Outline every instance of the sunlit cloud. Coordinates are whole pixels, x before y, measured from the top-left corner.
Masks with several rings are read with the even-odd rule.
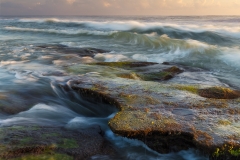
[[[150,5],[148,0],[142,0],[140,3],[143,8],[150,8]]]
[[[103,2],[103,5],[106,7],[110,7],[112,5],[108,2]]]
[[[69,4],[72,4],[77,1],[75,0],[66,0]]]

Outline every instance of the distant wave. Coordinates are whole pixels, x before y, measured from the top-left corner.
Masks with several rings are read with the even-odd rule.
[[[166,32],[174,29],[179,32],[180,31],[194,33],[199,33],[210,32],[229,35],[235,37],[240,38],[240,27],[238,26],[230,26],[226,25],[218,26],[203,24],[205,25],[184,24],[180,25],[180,24],[169,23],[151,22],[128,21],[106,21],[102,22],[98,21],[86,21],[74,19],[70,20],[65,19],[49,18],[48,19],[44,18],[38,18],[30,19],[32,18],[26,19],[27,18],[23,19],[19,19],[19,22],[26,22],[47,23],[58,23],[69,24],[73,23],[81,25],[99,30],[105,30],[130,31],[134,30],[139,31],[152,31],[165,30]]]
[[[110,31],[111,32],[115,32],[119,31],[124,32],[129,32],[143,34],[150,34],[154,32],[160,35],[164,35],[165,34],[172,38],[181,39],[191,39],[208,43],[213,45],[217,45],[221,43],[221,45],[227,46],[232,45],[237,42],[240,38],[240,27],[235,25],[236,26],[230,26],[227,24],[219,26],[209,25],[205,23],[201,25],[200,24],[194,25],[196,24],[179,24],[169,23],[151,22],[131,21],[127,20],[117,21],[99,21],[81,20],[75,19],[67,20],[69,19],[45,18],[34,19],[28,18],[30,19],[19,19],[19,23],[36,23],[45,25],[46,23],[49,28],[54,27],[61,27],[64,29],[68,30],[68,28],[76,28],[75,31],[66,31],[69,33],[63,33],[61,30],[59,34],[66,34],[71,33],[69,34],[96,35],[111,35]],[[78,33],[76,32],[80,29],[85,30]],[[49,31],[52,32],[56,31]]]
[[[74,35],[97,35],[101,36],[110,35],[113,33],[115,32],[113,31],[93,31],[81,29],[75,30],[71,29],[73,30],[66,29],[66,30],[48,29],[44,29],[28,28],[12,27],[6,27],[3,29],[8,30],[14,31],[27,32],[35,32],[48,33],[57,34]]]
[[[38,18],[25,18],[23,19],[18,20],[21,22],[34,22],[41,23],[48,22],[52,23],[50,22],[55,23],[60,22],[62,21],[56,18],[49,18],[45,19],[44,17],[44,19]]]
[[[153,32],[149,34],[140,34],[135,32],[117,31],[96,31],[80,29],[78,30],[73,30],[65,29],[67,30],[45,29],[27,28],[11,27],[5,27],[6,30],[22,32],[37,32],[51,34],[60,34],[76,36],[86,35],[87,36],[105,36],[106,38],[113,39],[117,41],[121,42],[124,44],[129,43],[127,44],[137,45],[143,47],[147,49],[156,49],[162,51],[176,50],[178,49],[186,51],[189,50],[195,50],[199,52],[211,52],[217,48],[213,45],[210,45],[206,43],[194,40],[188,39],[179,39],[171,38],[167,35],[166,34],[160,35],[156,32]]]

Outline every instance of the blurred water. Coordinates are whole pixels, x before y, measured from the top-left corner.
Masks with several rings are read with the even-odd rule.
[[[137,60],[146,61],[157,62],[161,63],[165,61],[172,62],[186,66],[203,68],[221,81],[226,83],[234,88],[239,89],[240,80],[240,49],[239,45],[240,33],[240,17],[233,16],[225,17],[218,16],[196,17],[94,17],[88,16],[86,17],[0,17],[0,125],[3,126],[23,124],[32,124],[62,126],[69,128],[82,128],[97,124],[101,126],[106,132],[106,138],[110,140],[123,154],[123,159],[159,159],[198,160],[207,158],[203,157],[193,150],[179,152],[162,155],[151,150],[141,142],[127,139],[114,135],[109,129],[107,125],[108,120],[114,115],[116,109],[111,106],[89,102],[84,100],[73,92],[67,92],[57,85],[61,83],[65,84],[70,78],[77,76],[69,72],[69,65],[72,70],[80,70],[77,74],[98,74],[92,72],[97,69],[84,66],[84,63],[96,60],[107,61]],[[56,50],[38,46],[44,46],[65,45],[72,48],[92,47],[111,51],[108,53],[99,53],[94,57],[82,58],[72,54],[66,54],[60,53]],[[105,157],[94,157],[91,159],[102,159]],[[109,74],[114,71],[109,69],[106,74]]]

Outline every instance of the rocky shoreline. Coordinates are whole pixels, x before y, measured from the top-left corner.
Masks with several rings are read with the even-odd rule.
[[[237,90],[221,82],[210,74],[206,74],[202,69],[196,68],[190,68],[176,64],[165,62],[162,64],[147,62],[125,61],[127,62],[102,62],[92,59],[91,63],[81,64],[83,66],[75,66],[67,65],[64,69],[72,74],[80,74],[65,82],[59,82],[59,87],[67,93],[78,93],[82,98],[99,103],[109,104],[119,110],[115,116],[109,121],[108,125],[115,134],[132,139],[137,139],[143,142],[150,148],[160,153],[176,152],[193,148],[208,156],[212,160],[221,160],[223,159],[236,160],[240,159],[240,91]],[[22,126],[2,127],[0,131],[0,158],[7,159],[15,159],[22,158],[33,159],[39,156],[56,159],[62,157],[67,160],[70,159],[88,159],[95,155],[106,156],[111,159],[115,159],[119,158],[119,154],[116,150],[104,137],[104,133],[99,126],[94,125],[89,128],[71,131],[60,127],[53,127],[33,126]],[[64,46],[57,45],[49,48],[48,46],[39,46],[39,48],[54,50],[61,53],[76,54],[81,57],[89,56],[93,58],[97,52],[103,53],[108,51],[92,48],[70,49]],[[6,114],[14,112],[5,105],[11,103],[13,99],[0,95],[0,98],[4,104],[1,110],[7,111]],[[42,76],[62,76],[67,73],[47,73]]]
[[[136,75],[151,75],[151,79],[144,80],[135,79],[131,77],[125,77],[121,80],[102,78],[87,78],[83,76],[76,81],[72,81],[70,87],[84,97],[92,97],[95,101],[104,102],[116,106],[120,110],[113,119],[110,120],[109,125],[114,133],[126,137],[141,140],[152,149],[161,153],[165,153],[174,152],[191,148],[194,148],[209,156],[210,159],[239,159],[240,154],[239,117],[240,110],[239,103],[240,92],[232,89],[219,86],[209,86],[178,84],[171,84],[162,83],[160,82],[168,80],[152,73],[148,73],[149,69],[145,68],[146,64],[142,62],[143,66],[139,68],[141,66],[130,65],[131,62],[118,62],[112,63],[102,63],[93,65],[101,65],[113,67],[129,69],[129,67],[136,72]],[[160,75],[171,75],[172,79],[176,75],[184,71],[175,66],[168,66],[169,67],[159,72],[168,72]],[[158,64],[151,64],[158,68]],[[169,72],[173,70],[179,72]]]

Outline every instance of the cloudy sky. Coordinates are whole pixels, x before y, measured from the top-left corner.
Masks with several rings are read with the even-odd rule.
[[[0,0],[0,15],[240,15],[240,0]]]

